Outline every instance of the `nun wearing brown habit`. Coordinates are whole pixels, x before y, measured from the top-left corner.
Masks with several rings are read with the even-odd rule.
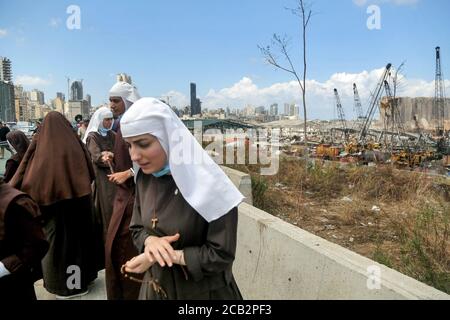
[[[26,194],[11,187],[0,178],[0,301],[8,300],[23,301],[36,300],[34,288],[34,282],[39,277],[41,260],[48,250],[48,245],[39,222],[39,208],[35,202]]]
[[[64,116],[57,112],[50,112],[44,119],[39,131],[34,137],[16,173],[10,183],[14,187],[30,195],[39,205],[44,223],[44,231],[50,246],[49,250],[42,262],[44,286],[49,292],[57,295],[61,299],[87,294],[88,284],[97,277],[94,247],[92,203],[91,196],[91,184],[94,178],[94,174],[89,153]]]
[[[95,179],[93,199],[94,199],[94,206],[102,228],[103,238],[105,238],[113,210],[113,201],[116,189],[116,185],[109,181],[107,175],[113,173],[114,154],[112,152],[114,147],[116,134],[112,131],[113,119],[113,115],[108,107],[100,107],[92,116],[89,125],[82,140],[86,145],[91,157],[96,179]]]
[[[22,160],[24,155],[28,148],[30,143],[27,137],[22,131],[17,130],[15,131],[9,132],[6,136],[7,141],[11,149],[16,152],[7,160],[5,167],[4,182],[9,182],[14,175]]]
[[[137,280],[127,272],[145,273],[139,298],[146,300],[171,299],[201,299],[205,300],[242,299],[241,295],[232,272],[237,240],[238,206],[243,199],[242,195],[216,163],[209,156],[169,106],[154,98],[142,98],[133,104],[121,119],[121,128],[123,136],[129,145],[131,159],[139,165],[140,169],[137,175],[135,204],[130,227],[136,247],[140,254],[129,261],[122,268],[125,277]]]
[[[125,142],[122,136],[120,126],[120,119],[125,112],[133,103],[139,99],[139,94],[136,88],[132,85],[125,82],[117,82],[109,91],[111,111],[117,119],[116,136],[113,150],[114,158],[114,174],[108,175],[109,181],[116,184],[115,195],[113,201],[113,210],[107,232],[105,244],[105,275],[107,296],[108,300],[137,300],[139,292],[139,284],[121,277],[120,269],[123,264],[137,254],[137,250],[134,246],[129,226],[133,210],[135,186],[132,170],[133,165]]]

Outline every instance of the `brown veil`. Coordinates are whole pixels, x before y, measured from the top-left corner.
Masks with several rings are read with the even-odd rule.
[[[12,159],[20,163],[24,156],[30,144],[29,140],[26,136],[22,131],[17,130],[15,131],[9,132],[6,136],[7,139],[16,151],[17,153],[12,156]]]
[[[58,201],[82,197],[91,193],[91,183],[94,178],[94,173],[88,152],[82,142],[72,128],[68,120],[60,113],[53,111],[46,116],[38,132],[34,137],[16,173],[8,184],[28,194],[40,205],[50,205]]]

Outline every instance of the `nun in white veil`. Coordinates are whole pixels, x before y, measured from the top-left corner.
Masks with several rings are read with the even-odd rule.
[[[109,181],[107,175],[110,174],[113,167],[114,157],[113,151],[116,134],[112,131],[113,117],[111,110],[107,107],[101,107],[92,116],[83,141],[86,145],[89,151],[93,165],[96,177],[94,191],[94,204],[97,216],[102,226],[102,233],[104,240],[112,213],[113,207],[113,202],[115,191],[115,185]]]
[[[109,92],[109,97],[111,109],[116,120],[114,124],[113,130],[116,131],[117,126],[120,119],[125,111],[129,109],[130,106],[140,98],[140,96],[135,86],[126,82],[120,81],[113,85]]]
[[[127,146],[121,134],[120,119],[127,109],[136,101],[140,98],[138,91],[133,85],[122,81],[115,84],[109,91],[110,107],[115,119],[113,129],[116,133],[114,149],[114,164],[113,168],[115,172],[108,176],[109,181],[116,184],[116,192],[113,201],[113,211],[107,232],[105,247],[105,271],[107,295],[109,300],[136,300],[139,293],[139,285],[121,277],[120,268],[125,262],[137,254],[137,252],[134,246],[129,228],[129,223],[131,219],[134,201],[134,194],[135,186],[133,178],[134,174],[133,164],[130,158]]]
[[[123,136],[129,145],[131,159],[139,165],[140,169],[137,174],[135,203],[130,228],[139,254],[123,266],[123,273],[144,273],[144,283],[141,287],[139,299],[242,299],[241,295],[232,273],[232,267],[235,256],[237,232],[238,212],[237,207],[244,198],[222,170],[209,156],[169,106],[154,98],[142,98],[133,104],[121,119],[121,128]]]

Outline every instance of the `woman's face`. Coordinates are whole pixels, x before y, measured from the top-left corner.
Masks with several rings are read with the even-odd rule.
[[[134,137],[124,138],[128,145],[130,154],[132,161],[136,162],[145,174],[150,174],[156,172],[160,170],[164,167],[167,162],[167,157],[165,152],[157,138],[149,134],[145,134]]]
[[[111,118],[105,118],[102,123],[103,128],[108,129],[110,129],[112,125],[113,119]]]

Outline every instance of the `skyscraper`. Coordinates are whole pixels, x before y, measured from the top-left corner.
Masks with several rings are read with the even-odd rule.
[[[11,81],[6,81],[0,80],[0,119],[7,122],[12,121],[16,121],[15,107],[14,86]]]
[[[88,103],[89,108],[91,108],[91,95],[87,94],[85,98],[85,99]]]
[[[30,101],[38,102],[41,106],[42,105],[45,103],[44,95],[44,92],[40,91],[36,89],[35,89],[31,91],[30,96]]]
[[[190,89],[191,107],[191,116],[198,115],[196,114],[201,114],[201,102],[196,96],[196,84],[194,83],[190,83]]]
[[[56,93],[56,97],[62,100],[63,102],[65,100],[65,96],[64,93],[58,92]]]
[[[289,116],[290,114],[290,105],[288,103],[284,103],[284,113],[283,113],[284,115]]]
[[[28,119],[27,108],[27,101],[26,96],[24,93],[23,87],[21,85],[18,85],[14,86],[15,104],[16,121],[25,121]]]
[[[275,116],[278,115],[278,105],[276,102],[274,105],[273,103],[270,107],[270,114],[271,116]]]
[[[71,95],[70,100],[73,101],[82,101],[83,99],[83,88],[82,81],[74,81],[71,86]]]
[[[11,82],[12,80],[11,62],[8,58],[4,57],[0,57],[0,81]]]

